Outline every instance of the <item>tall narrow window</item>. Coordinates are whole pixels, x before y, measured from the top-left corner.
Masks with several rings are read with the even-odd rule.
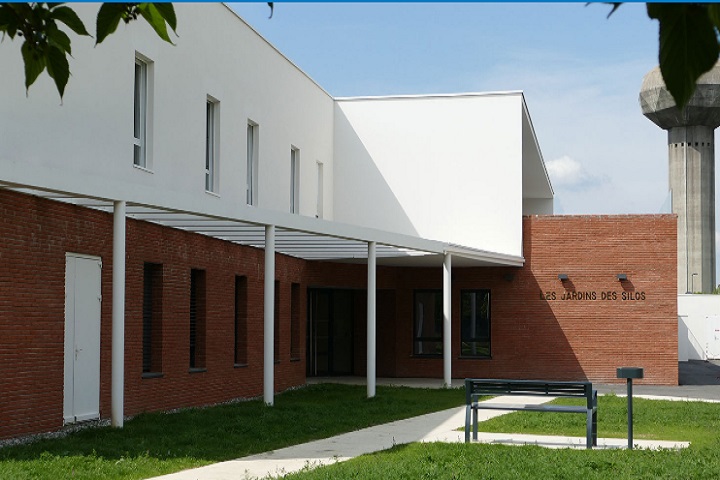
[[[316,214],[316,218],[323,218],[324,194],[324,172],[323,163],[317,161],[317,199]]]
[[[198,369],[204,369],[205,365],[206,310],[206,275],[204,270],[192,269],[190,283],[190,318],[189,341],[189,366],[191,370]]]
[[[291,328],[290,332],[291,338],[291,350],[290,352],[291,360],[300,360],[300,284],[296,283],[291,283],[291,301],[290,305],[291,309]]]
[[[300,161],[299,156],[299,150],[295,148],[292,148],[290,161],[291,173],[290,177],[291,181],[290,198],[290,213],[299,213],[299,189],[300,185],[299,181],[300,171],[299,165]]]
[[[414,332],[413,355],[430,355],[435,356],[442,355],[443,351],[443,319],[442,290],[418,290],[414,292]]]
[[[473,357],[490,357],[490,290],[461,290],[461,355]]]
[[[247,277],[243,276],[235,276],[235,304],[234,327],[234,365],[247,365]]]
[[[134,151],[133,162],[135,166],[147,168],[147,122],[148,88],[148,63],[136,57],[135,62],[134,87]]]
[[[162,372],[162,264],[145,263],[143,271],[143,334],[142,338],[143,344],[142,348],[143,358],[143,376],[152,376],[150,374]]]
[[[212,99],[208,98],[206,105],[206,150],[205,173],[205,189],[209,192],[217,193],[217,189],[218,177],[217,173],[218,167],[218,128],[219,120],[218,116],[219,108],[219,102]]]
[[[247,169],[246,179],[247,205],[257,205],[257,193],[258,171],[258,152],[259,128],[257,124],[249,122],[247,128],[247,152],[246,163]]]
[[[274,358],[275,362],[280,362],[281,358],[280,348],[281,342],[281,327],[280,304],[280,282],[276,280],[275,282],[274,295]]]

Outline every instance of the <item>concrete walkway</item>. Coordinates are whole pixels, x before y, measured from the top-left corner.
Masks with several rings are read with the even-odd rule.
[[[230,480],[264,478],[270,476],[280,476],[307,468],[312,468],[346,460],[364,454],[388,449],[395,445],[416,442],[464,442],[464,432],[457,430],[465,425],[465,406],[367,428],[320,440],[176,473],[155,478],[166,480]],[[524,444],[533,444],[554,448],[585,448],[585,437],[572,437],[479,433],[478,441],[483,443]],[[545,397],[504,396],[492,400],[502,403],[540,404],[553,399]],[[634,440],[638,448],[682,448],[688,446],[688,442],[671,442]],[[623,448],[627,446],[627,439],[599,439],[597,448]],[[478,417],[481,421],[508,413],[504,411],[481,410]]]

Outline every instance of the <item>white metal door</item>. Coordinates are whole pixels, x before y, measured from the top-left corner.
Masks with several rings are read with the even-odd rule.
[[[65,424],[99,418],[100,374],[100,330],[101,308],[101,258],[67,254],[66,259],[66,295],[65,340],[64,397],[63,408]]]
[[[720,316],[716,315],[707,316],[705,321],[706,327],[706,359],[720,359]]]

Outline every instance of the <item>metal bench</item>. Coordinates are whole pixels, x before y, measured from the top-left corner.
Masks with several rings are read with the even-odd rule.
[[[478,432],[478,409],[510,410],[515,411],[524,410],[546,412],[575,413],[583,413],[587,414],[586,435],[588,450],[597,445],[597,391],[592,389],[592,383],[583,381],[577,382],[559,381],[484,379],[474,379],[466,378],[465,383],[466,401],[465,442],[470,442],[470,424],[472,411],[472,418],[473,440],[477,440]],[[478,402],[478,397],[487,395],[495,396],[506,395],[529,396],[543,396],[581,398],[586,400],[586,406],[577,406],[521,404],[506,404],[491,402]]]

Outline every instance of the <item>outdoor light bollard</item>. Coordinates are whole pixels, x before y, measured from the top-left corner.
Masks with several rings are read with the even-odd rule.
[[[634,378],[641,379],[644,377],[644,369],[640,367],[617,367],[617,378],[623,378],[627,379],[627,396],[628,428],[628,449],[633,449],[633,426],[632,393],[632,381]]]

